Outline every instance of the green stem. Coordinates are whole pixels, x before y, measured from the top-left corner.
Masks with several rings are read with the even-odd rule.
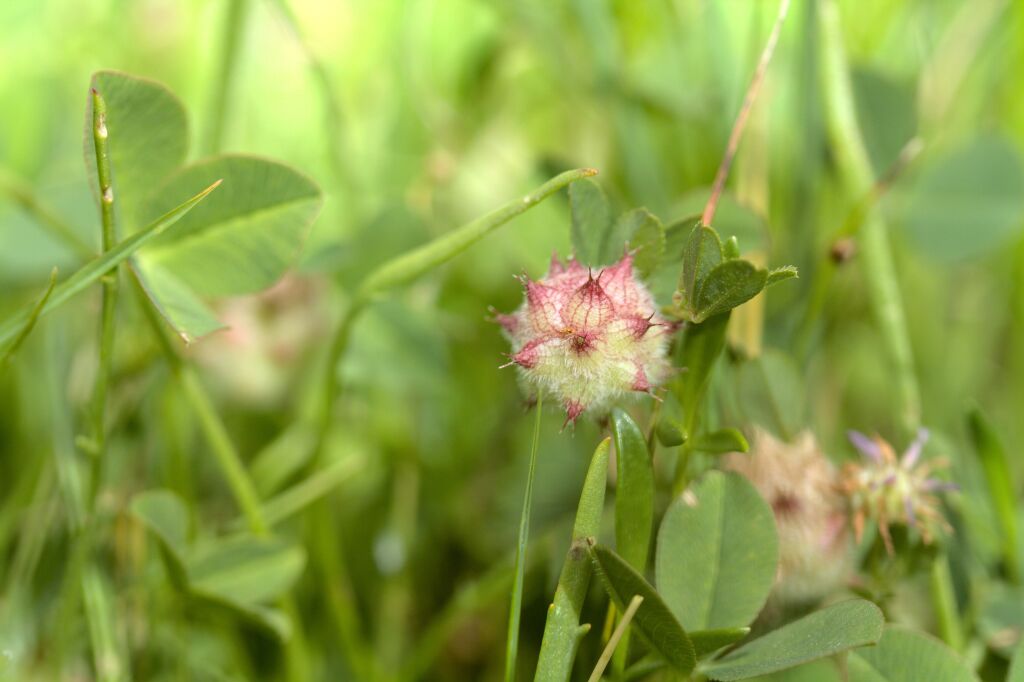
[[[91,471],[88,500],[91,514],[102,480],[106,446],[105,420],[107,398],[115,340],[115,320],[119,287],[118,278],[118,265],[102,276],[102,293],[99,358],[92,399],[93,429]],[[111,166],[109,154],[106,102],[95,88],[91,90],[92,102],[92,127],[100,197],[102,228],[101,248],[104,255],[116,246],[115,209]]]
[[[269,531],[255,486],[250,478],[240,455],[235,448],[225,427],[193,368],[184,362],[173,346],[168,333],[162,325],[157,312],[148,300],[137,277],[135,283],[143,311],[170,367],[200,423],[201,428],[238,506],[245,517],[250,530],[256,536],[266,536]]]
[[[908,431],[916,430],[921,418],[920,393],[914,370],[914,364],[908,329],[886,228],[877,210],[869,208],[860,231],[860,243],[866,283],[871,307],[880,329],[883,341],[894,367],[901,426]],[[845,174],[847,183],[854,196],[863,197],[870,193],[875,182],[874,175],[857,120],[849,68],[843,46],[838,13],[834,0],[822,0],[819,15],[821,23],[825,89],[828,107],[827,117],[828,129],[839,165]]]
[[[944,554],[939,554],[933,561],[930,572],[930,586],[933,605],[938,623],[940,636],[952,648],[958,652],[962,652],[964,644],[962,627],[957,609],[948,560]]]
[[[533,487],[542,418],[542,395],[538,394],[534,429],[526,488],[520,522],[515,563],[514,580],[510,606],[505,665],[505,682],[514,682],[516,667],[525,565],[525,556],[529,533],[529,524],[532,502]]]
[[[226,121],[228,104],[233,90],[233,86],[249,0],[229,0],[230,4],[224,19],[219,69],[216,76],[212,81],[210,114],[208,123],[209,127],[204,149],[207,154],[213,154],[220,151],[223,140],[223,133]]]

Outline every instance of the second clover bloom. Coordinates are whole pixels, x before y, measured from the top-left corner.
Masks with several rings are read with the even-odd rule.
[[[523,380],[532,388],[558,399],[566,408],[567,422],[574,421],[585,411],[604,411],[629,392],[648,392],[667,377],[670,367],[666,355],[672,327],[657,314],[652,296],[633,274],[633,256],[627,253],[621,260],[595,274],[571,258],[564,264],[555,255],[546,276],[537,281],[521,278],[525,288],[525,302],[515,313],[496,316],[513,348],[510,365],[518,366]]]
[[[902,455],[898,456],[890,444],[878,436],[870,438],[856,431],[849,431],[849,439],[864,457],[862,464],[850,464],[846,466],[844,486],[852,507],[855,530],[859,539],[866,519],[871,519],[877,523],[886,548],[890,554],[894,551],[889,525],[898,524],[917,529],[926,544],[930,543],[939,530],[949,532],[951,528],[943,516],[937,492],[957,489],[955,485],[930,476],[933,470],[947,466],[946,460],[921,461],[921,453],[929,435],[927,429],[920,429],[917,438]]]

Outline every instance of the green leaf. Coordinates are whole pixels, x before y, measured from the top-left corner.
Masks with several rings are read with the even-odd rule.
[[[604,257],[610,239],[611,227],[611,215],[609,203],[601,187],[594,180],[584,179],[573,184],[569,190],[569,195],[571,214],[571,234],[572,244],[577,258],[582,264],[595,267],[606,264]]]
[[[723,258],[727,260],[736,259],[740,257],[740,250],[737,237],[735,236],[730,236],[723,244]]]
[[[727,628],[693,631],[689,632],[689,636],[694,646],[697,657],[699,658],[744,639],[750,632],[750,627],[737,627],[735,628]]]
[[[755,640],[702,667],[701,672],[711,679],[726,682],[772,673],[839,653],[857,647],[873,644],[882,637],[884,618],[877,606],[865,600],[855,599],[832,605],[786,625]],[[929,676],[915,679],[930,680]]]
[[[698,283],[698,288],[693,307],[695,321],[700,322],[710,317],[730,310],[749,300],[765,288],[767,277],[767,271],[756,267],[748,261],[736,259],[723,262],[712,269]]]
[[[151,265],[144,270],[140,267],[132,267],[140,285],[156,309],[182,339],[186,343],[191,343],[197,339],[225,327],[210,308],[187,286],[165,268],[157,265]]]
[[[139,493],[133,497],[130,506],[132,514],[164,543],[182,562],[187,549],[190,522],[188,510],[184,502],[174,492],[164,489],[156,489]]]
[[[309,227],[323,203],[320,190],[311,180],[285,165],[253,157],[228,155],[212,158],[184,168],[174,174],[146,204],[145,215],[158,215],[195,186],[203,186],[213,179],[224,178],[223,189],[185,218],[179,228],[161,239],[139,260],[144,274],[156,266],[164,268],[201,297],[237,295],[259,291],[274,283],[296,260]]]
[[[794,266],[783,266],[769,270],[765,285],[765,288],[786,280],[798,277],[798,269]]]
[[[890,626],[885,629],[877,646],[862,649],[851,653],[847,662],[850,682],[919,682],[925,680],[929,682],[977,682],[977,677],[954,652],[939,641],[926,634],[903,628]]]
[[[277,540],[244,535],[233,539],[221,541],[198,551],[188,558],[187,570],[190,587],[197,594],[230,604],[254,605],[280,596],[290,589],[303,570],[306,558],[304,550],[300,546]]]
[[[643,433],[629,415],[617,407],[612,413],[612,429],[616,449],[617,479],[615,505],[615,535],[617,552],[630,565],[642,573],[646,566],[653,526],[653,511],[654,481],[651,460]]]
[[[112,166],[116,208],[123,234],[130,234],[143,224],[144,218],[138,213],[144,201],[165,178],[184,162],[187,153],[188,133],[186,114],[180,102],[168,89],[156,82],[112,71],[102,71],[93,75],[91,85],[103,96],[107,106],[108,147]],[[85,132],[85,161],[95,198],[99,199],[94,147],[92,143],[92,97],[87,106]],[[196,187],[207,186],[217,177],[186,189],[190,194]],[[179,203],[187,195],[181,195],[175,203]],[[172,207],[167,204],[161,213]]]
[[[917,251],[940,262],[953,262],[978,257],[995,251],[1018,237],[1024,224],[1024,164],[1011,141],[1001,136],[984,135],[928,157],[927,163],[909,189],[897,195],[906,198],[903,214],[903,226]]]
[[[720,239],[716,231],[698,222],[691,231],[684,248],[682,272],[679,284],[679,289],[683,297],[684,306],[692,310],[696,309],[696,302],[700,285],[711,271],[723,261],[723,251]]]
[[[991,503],[998,523],[1001,537],[1005,570],[1010,579],[1015,582],[1020,579],[1020,571],[1017,546],[1018,538],[1016,497],[1013,483],[1014,479],[1005,448],[994,430],[980,410],[971,410],[968,418],[969,432],[983,469]]]
[[[692,507],[685,498],[676,499],[667,510],[659,530],[656,561],[656,580],[660,593],[681,623],[689,630],[728,628],[744,626],[752,621],[765,603],[775,579],[778,559],[778,542],[772,510],[747,480],[737,474],[712,471],[706,474],[692,490],[696,502]]]
[[[147,491],[133,496],[130,507],[132,514],[159,540],[161,556],[172,584],[179,588],[184,588],[187,584],[186,567],[190,519],[186,504],[173,491],[160,489]]]
[[[657,268],[664,254],[666,246],[665,229],[660,220],[645,208],[637,208],[622,214],[612,231],[613,238],[606,256],[609,260],[617,258],[620,254],[615,249],[619,247],[618,240],[628,244],[634,254],[634,267],[641,278],[646,278]]]
[[[548,611],[534,682],[565,682],[569,679],[581,637],[589,630],[589,626],[579,626],[580,616],[590,583],[592,567],[587,551],[586,539],[599,534],[604,505],[610,440],[606,438],[598,446],[593,455],[586,477],[576,515],[571,545],[562,568],[553,601]]]
[[[1007,657],[1011,655],[1016,641],[1006,635],[1015,633],[1019,638],[1024,632],[1024,586],[1016,586],[998,582],[990,585],[983,595],[977,608],[980,613],[977,619],[977,628],[983,638],[992,649]]]
[[[794,360],[787,354],[776,349],[767,349],[761,356],[743,363],[736,375],[741,410],[745,419],[761,425],[785,440],[794,438],[805,422],[806,402],[804,387],[804,378]]]
[[[8,362],[18,350],[33,329],[56,284],[58,270],[55,266],[51,271],[47,286],[43,293],[32,308],[21,328],[16,334],[14,339],[0,354],[0,369]]]
[[[728,428],[720,430],[702,434],[693,441],[692,448],[697,451],[718,454],[733,452],[747,452],[749,448],[747,441],[741,432],[734,428]]]
[[[596,174],[594,169],[575,169],[559,174],[523,197],[514,200],[420,247],[399,256],[385,263],[367,276],[359,290],[358,299],[364,301],[376,294],[408,283],[459,254],[493,231],[513,218],[528,210],[567,185]]]
[[[1022,638],[1018,645],[1011,662],[1006,682],[1024,682],[1024,638]]]
[[[917,131],[916,111],[917,89],[912,79],[897,80],[880,70],[867,68],[859,65],[851,69],[853,91],[859,128],[876,174],[880,177],[889,172],[898,159],[900,152]]]
[[[624,611],[632,597],[639,594],[644,600],[635,615],[632,624],[651,648],[659,653],[671,666],[684,675],[689,674],[695,666],[696,660],[694,647],[683,628],[662,599],[646,580],[614,552],[600,545],[591,545],[590,554],[596,569],[610,597],[620,612]]]
[[[114,248],[105,252],[83,266],[66,280],[55,287],[48,300],[38,312],[39,317],[58,307],[74,296],[98,281],[102,276],[128,258],[149,241],[163,233],[182,218],[217,187],[220,183],[218,180],[202,191],[162,216],[142,230],[118,243]],[[28,309],[10,318],[0,326],[0,343],[4,343],[14,337],[24,326],[33,313],[32,309]]]
[[[686,442],[687,436],[684,423],[678,418],[672,415],[661,414],[659,417],[655,427],[657,436],[660,443],[667,447],[673,447],[681,445]]]

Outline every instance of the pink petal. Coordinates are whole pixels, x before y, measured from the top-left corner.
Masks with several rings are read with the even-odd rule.
[[[614,305],[597,280],[591,278],[574,292],[561,312],[561,318],[564,324],[578,334],[588,336],[596,332],[600,332],[611,320],[614,314]]]

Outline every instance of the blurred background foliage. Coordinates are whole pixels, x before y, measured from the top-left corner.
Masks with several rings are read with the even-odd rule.
[[[303,446],[276,440],[304,409],[331,326],[357,283],[377,264],[507,201],[565,168],[590,166],[619,210],[644,205],[668,223],[699,213],[777,5],[773,0],[517,0],[10,0],[0,4],[0,308],[8,312],[37,296],[54,264],[70,273],[77,258],[18,204],[25,187],[92,245],[100,239],[82,160],[82,116],[91,72],[112,68],[161,81],[181,97],[191,117],[191,159],[210,149],[216,93],[228,86],[221,148],[277,158],[314,177],[327,197],[288,289],[277,298],[220,302],[218,310],[251,344],[223,334],[199,341],[190,351],[265,495],[296,481]],[[837,462],[854,456],[843,435],[851,427],[905,442],[892,366],[870,311],[855,234],[864,204],[876,205],[892,241],[924,414],[968,494],[981,482],[967,437],[965,412],[981,404],[1015,456],[1024,433],[1024,128],[1024,3],[993,0],[840,0],[839,7],[861,131],[880,190],[872,197],[850,190],[826,131],[827,78],[817,2],[794,3],[715,224],[752,258],[800,267],[801,279],[763,294],[734,315],[734,347],[713,390],[723,421],[766,422],[782,434],[810,425]],[[327,497],[329,529],[296,514],[277,529],[305,546],[307,562],[295,592],[313,668],[323,680],[356,674],[327,612],[346,573],[358,644],[377,659],[383,675],[445,680],[499,677],[514,536],[525,477],[531,424],[512,370],[498,371],[506,345],[486,311],[519,305],[515,273],[542,274],[552,251],[569,252],[568,206],[563,192],[407,290],[372,307],[359,324],[341,371],[345,388],[326,458],[353,466]],[[273,679],[281,663],[270,632],[217,611],[185,612],[161,586],[156,548],[127,510],[133,494],[160,486],[181,494],[199,534],[231,531],[237,514],[186,405],[146,330],[121,324],[111,404],[111,460],[100,503],[113,538],[108,569],[122,642],[138,679]],[[85,622],[61,612],[61,573],[69,551],[53,461],[83,417],[95,363],[98,296],[91,293],[45,321],[0,378],[0,574],[4,582],[0,648],[42,678],[87,676]],[[601,429],[591,422],[561,433],[559,415],[549,415],[542,432],[521,652],[524,676],[531,668],[586,465]],[[982,563],[996,553],[991,510],[984,503],[965,510]],[[766,381],[783,394],[785,415],[765,411]],[[228,83],[220,74],[230,36],[240,45]],[[771,379],[758,381],[743,358],[762,354]],[[18,549],[27,533],[38,534],[34,548]]]

